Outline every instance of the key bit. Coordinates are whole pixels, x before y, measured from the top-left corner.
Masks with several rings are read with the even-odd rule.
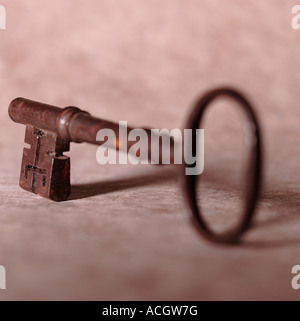
[[[30,125],[26,125],[25,142],[30,145],[30,148],[24,148],[23,153],[23,157],[21,167],[20,182],[20,186],[24,189],[56,201],[66,200],[70,194],[70,158],[62,153],[69,150],[69,142],[62,139],[52,132],[42,130]]]
[[[9,115],[15,121],[26,125],[25,139],[25,143],[29,144],[30,148],[24,148],[20,176],[20,186],[24,189],[54,201],[63,201],[67,199],[70,194],[70,158],[62,153],[69,151],[71,138],[69,137],[68,128],[71,118],[77,114],[86,115],[89,114],[75,107],[68,107],[63,109],[21,98],[17,98],[9,105]]]

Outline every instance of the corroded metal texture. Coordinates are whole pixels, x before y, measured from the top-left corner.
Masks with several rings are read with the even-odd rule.
[[[101,145],[103,142],[96,140],[97,132],[102,129],[110,129],[116,134],[116,146],[110,146],[122,151],[129,152],[131,148],[136,142],[132,141],[127,141],[124,149],[120,139],[119,124],[93,117],[87,112],[75,107],[60,108],[22,98],[17,98],[10,103],[9,110],[9,116],[16,122],[26,125],[26,129],[25,142],[29,144],[30,148],[24,148],[20,180],[20,186],[26,190],[55,201],[63,201],[67,199],[70,194],[70,159],[62,153],[69,150],[70,141],[75,143],[87,142],[92,144]],[[144,129],[148,135],[148,157],[151,158],[150,129]],[[173,163],[173,158],[174,142],[171,137],[170,145],[171,149],[170,158],[170,162]],[[162,146],[158,158],[158,165],[162,162]],[[127,126],[127,135],[133,128]]]
[[[193,138],[185,148],[191,148],[195,151],[195,129],[200,128],[204,114],[211,103],[220,97],[227,97],[237,101],[245,116],[245,134],[249,156],[246,171],[246,175],[243,181],[243,191],[244,201],[241,218],[238,223],[229,230],[221,233],[215,233],[211,227],[207,223],[203,216],[200,206],[197,201],[197,181],[201,180],[201,176],[193,175],[185,175],[185,167],[188,166],[183,159],[183,165],[181,169],[181,186],[187,211],[193,224],[202,235],[207,239],[214,242],[223,243],[233,243],[237,241],[243,232],[247,231],[253,217],[259,193],[261,182],[262,156],[261,147],[260,132],[257,119],[252,106],[245,96],[233,89],[229,88],[221,88],[209,91],[202,96],[196,103],[190,114],[185,127],[193,129]],[[198,188],[198,195],[202,195],[199,189]]]
[[[20,182],[20,186],[24,189],[55,201],[62,201],[67,199],[70,194],[70,158],[62,153],[69,150],[69,142],[62,139],[53,133],[38,129],[30,125],[26,126],[25,142],[30,145],[30,148],[24,148],[21,167]]]
[[[102,129],[110,129],[116,134],[116,146],[110,146],[128,153],[131,148],[136,142],[132,141],[127,141],[126,148],[125,150],[120,142],[119,124],[111,121],[105,120],[91,116],[88,112],[82,110],[76,107],[59,108],[54,106],[33,101],[23,98],[17,98],[10,103],[9,110],[9,114],[12,120],[19,123],[43,130],[45,132],[50,132],[65,141],[78,143],[85,142],[98,145],[100,145],[104,142],[97,141],[96,138],[98,131]],[[151,130],[147,128],[143,128],[147,133],[149,138],[148,145],[149,152],[148,155],[151,156],[150,141],[150,135],[149,134]],[[134,128],[127,126],[127,136]],[[171,139],[171,149],[173,150],[174,145],[173,139]],[[171,164],[173,161],[173,154],[171,151]]]

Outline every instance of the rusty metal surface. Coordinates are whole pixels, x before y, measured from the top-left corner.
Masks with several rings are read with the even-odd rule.
[[[111,147],[128,152],[135,143],[127,140],[125,151],[120,142],[119,124],[93,117],[87,112],[75,107],[60,108],[50,105],[37,102],[23,98],[17,98],[10,103],[9,110],[9,115],[15,122],[25,124],[26,128],[25,142],[30,145],[30,149],[24,148],[20,179],[20,186],[26,190],[55,201],[63,201],[67,199],[70,194],[70,159],[62,153],[68,151],[70,142],[74,142],[78,143],[85,142],[98,145],[103,143],[96,140],[96,135],[100,129],[110,129],[116,134],[116,146]],[[151,157],[150,140],[150,135],[148,135],[148,140],[149,158]],[[159,164],[162,160],[162,150],[159,155]],[[127,126],[127,135],[133,128]],[[170,158],[171,164],[173,161],[173,153],[171,152]],[[174,149],[173,140],[171,140],[171,151]],[[149,134],[151,129],[144,129]]]
[[[30,145],[30,148],[24,148],[23,155],[20,178],[20,186],[24,189],[55,201],[63,201],[67,199],[70,194],[70,158],[62,153],[69,150],[69,142],[60,138],[52,132],[39,129],[29,125],[26,126],[25,142]]]
[[[199,204],[197,204],[197,181],[201,180],[201,175],[185,175],[185,167],[190,166],[183,161],[184,166],[181,169],[181,183],[185,204],[190,217],[193,224],[202,235],[209,240],[221,243],[233,243],[237,241],[242,233],[246,231],[251,223],[254,214],[261,183],[261,164],[262,160],[260,132],[257,119],[252,106],[245,96],[233,89],[229,88],[219,88],[205,93],[196,103],[188,118],[185,128],[190,128],[194,130],[201,127],[204,114],[212,102],[218,98],[223,97],[227,97],[238,102],[240,107],[246,116],[245,119],[246,125],[245,140],[247,143],[249,157],[246,169],[246,175],[243,181],[243,192],[244,204],[242,215],[238,223],[229,230],[218,234],[214,232],[205,220]],[[196,139],[194,138],[189,142],[191,146],[187,147],[196,150]],[[192,134],[196,135],[195,130]]]

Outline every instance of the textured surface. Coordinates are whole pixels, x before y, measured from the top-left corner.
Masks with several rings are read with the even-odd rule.
[[[7,11],[7,31],[0,30],[0,144],[1,152],[0,175],[0,263],[7,269],[7,291],[0,291],[0,299],[267,299],[298,299],[300,294],[291,288],[291,267],[300,263],[299,183],[300,97],[300,32],[291,28],[291,10],[294,1],[181,0],[126,1],[1,0]],[[186,219],[177,182],[176,169],[145,166],[101,166],[96,163],[96,147],[71,144],[72,187],[71,201],[57,204],[21,190],[18,185],[25,127],[12,123],[7,114],[8,105],[13,98],[21,96],[59,106],[75,105],[87,110],[96,116],[154,128],[175,128],[181,125],[194,100],[204,89],[225,83],[238,86],[246,92],[256,106],[264,134],[265,186],[254,226],[240,246],[226,247],[214,246],[199,238]],[[240,211],[239,182],[243,151],[238,113],[226,103],[218,103],[207,118],[205,126],[205,170],[202,181],[202,205],[211,221],[220,229]]]

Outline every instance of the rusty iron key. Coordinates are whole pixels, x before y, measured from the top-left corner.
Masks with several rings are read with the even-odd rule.
[[[120,150],[119,141],[119,124],[93,117],[87,112],[75,107],[60,108],[22,98],[17,98],[10,103],[9,114],[13,121],[26,125],[25,142],[31,146],[24,149],[20,177],[20,186],[26,190],[55,201],[63,201],[67,199],[71,192],[70,179],[70,158],[62,153],[70,150],[70,142],[80,143],[85,142],[100,145],[104,142],[95,141],[98,131],[105,128],[113,130],[117,139],[115,147]],[[186,167],[193,167],[183,159],[180,172],[182,192],[189,216],[203,236],[214,242],[229,243],[235,242],[238,238],[248,227],[254,212],[260,185],[261,160],[260,139],[258,124],[252,107],[246,98],[236,90],[229,88],[220,88],[207,92],[197,101],[188,118],[184,128],[193,130],[193,136],[191,141],[183,147],[196,151],[196,129],[200,126],[203,114],[211,102],[221,96],[226,96],[235,100],[240,104],[246,115],[248,147],[250,152],[244,189],[245,193],[245,205],[243,215],[239,223],[233,229],[217,235],[207,224],[202,217],[197,201],[196,185],[199,178],[195,175],[186,175],[185,171]],[[171,164],[174,163],[174,142],[171,141]],[[127,142],[127,152],[135,142]],[[127,127],[128,132],[134,128]],[[149,157],[151,154],[150,143],[149,148]],[[151,129],[144,129],[149,133]]]

